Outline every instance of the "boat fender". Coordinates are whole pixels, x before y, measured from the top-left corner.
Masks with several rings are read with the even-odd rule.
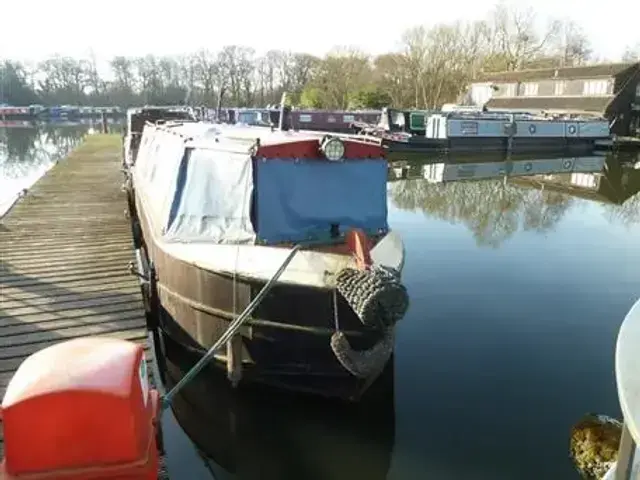
[[[359,351],[352,349],[346,336],[343,331],[337,331],[332,335],[330,343],[335,356],[343,367],[351,374],[359,378],[369,378],[378,374],[383,370],[389,359],[393,350],[395,337],[393,327],[386,329],[381,340],[368,350]]]
[[[394,325],[404,316],[409,304],[409,300],[406,288],[401,282],[399,272],[392,268],[379,265],[374,265],[366,270],[346,268],[339,272],[336,278],[336,285],[339,292],[358,316],[363,324],[372,327],[376,327],[383,330]]]

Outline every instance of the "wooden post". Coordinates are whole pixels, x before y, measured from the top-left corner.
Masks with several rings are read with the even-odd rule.
[[[102,111],[101,114],[102,129],[102,133],[108,133],[108,125],[106,113],[105,111]]]

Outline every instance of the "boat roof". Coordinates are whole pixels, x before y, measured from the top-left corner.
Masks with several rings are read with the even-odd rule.
[[[247,147],[257,143],[261,146],[278,145],[287,143],[302,142],[312,140],[320,140],[327,136],[336,137],[349,141],[372,144],[377,146],[381,146],[381,140],[376,137],[372,137],[303,130],[291,130],[283,131],[269,127],[223,124],[208,122],[190,122],[170,121],[160,127],[189,139],[191,146],[206,148],[222,148],[221,142],[227,145],[233,145]]]

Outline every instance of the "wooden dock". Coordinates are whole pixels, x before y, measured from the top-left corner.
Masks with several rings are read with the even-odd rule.
[[[60,162],[31,188],[28,193],[0,222],[0,399],[4,396],[7,384],[20,363],[30,354],[60,341],[83,336],[106,336],[141,342],[146,340],[144,312],[138,280],[129,273],[127,266],[133,258],[133,245],[129,221],[125,216],[126,196],[121,190],[123,178],[121,171],[121,141],[119,135],[92,135],[66,159]],[[0,432],[0,457],[3,450],[3,438]]]

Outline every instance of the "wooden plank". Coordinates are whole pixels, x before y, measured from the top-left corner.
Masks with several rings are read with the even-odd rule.
[[[44,279],[40,280],[36,277],[25,277],[18,279],[14,279],[10,282],[4,282],[9,287],[18,287],[23,288],[45,284],[51,286],[57,286],[63,289],[65,284],[85,280],[103,280],[116,278],[129,279],[133,278],[128,273],[124,267],[114,267],[106,271],[94,271],[84,274],[80,272],[76,273],[62,275],[52,278]]]
[[[119,293],[110,295],[101,295],[90,297],[86,296],[66,298],[58,302],[56,297],[52,297],[53,302],[36,304],[31,304],[23,301],[3,302],[2,307],[5,310],[11,310],[12,317],[19,317],[36,313],[51,312],[58,312],[81,309],[94,309],[92,308],[106,305],[140,303],[140,291],[129,294],[123,294]]]
[[[123,286],[130,285],[132,277],[131,275],[124,275],[120,276],[115,276],[111,278],[92,278],[81,280],[71,280],[64,283],[64,289],[48,283],[45,284],[29,286],[28,289],[26,287],[12,286],[8,286],[2,290],[3,295],[8,291],[20,290],[34,292],[48,292],[47,295],[57,295],[68,291],[81,289],[85,287],[90,286],[117,282]]]
[[[27,336],[37,330],[38,332],[55,331],[75,327],[81,325],[104,324],[128,320],[135,320],[140,323],[141,314],[138,308],[118,312],[117,317],[105,315],[96,315],[86,316],[79,318],[68,318],[37,324],[37,328],[28,323],[15,324],[4,327],[0,331],[0,345],[7,344],[7,345],[18,344],[25,339],[21,337]]]
[[[77,257],[46,260],[35,262],[28,261],[20,262],[19,266],[10,266],[1,274],[37,274],[43,272],[61,271],[76,268],[81,268],[87,265],[93,265],[97,270],[101,267],[116,264],[127,265],[131,258],[130,252],[118,252],[116,253],[106,252],[98,256],[92,256],[91,258]]]
[[[31,348],[23,347],[18,351],[14,351],[15,356],[8,358],[4,358],[0,359],[0,373],[14,372],[27,357],[40,350],[49,346],[59,343],[60,339],[55,341],[39,342],[31,345]],[[95,337],[101,337],[118,338],[124,340],[132,341],[141,343],[146,341],[146,336],[143,329],[139,329],[103,332],[92,336]],[[68,338],[63,339],[68,341]]]
[[[24,306],[28,306],[51,305],[63,303],[74,302],[90,299],[94,299],[99,300],[109,298],[117,300],[120,297],[131,294],[137,295],[140,289],[136,286],[131,286],[126,289],[114,290],[98,290],[97,292],[85,293],[80,293],[72,292],[66,295],[60,295],[51,297],[45,296],[37,296],[29,298],[15,298],[10,295],[6,295],[3,299],[2,307],[6,309],[9,308],[16,308]]]
[[[58,293],[57,297],[63,297],[67,295],[75,295],[85,293],[106,292],[119,291],[124,292],[132,288],[138,288],[138,286],[133,286],[128,282],[124,282],[122,280],[113,282],[102,282],[95,284],[90,284],[84,285]],[[44,293],[31,289],[27,291],[15,288],[4,288],[2,291],[4,298],[9,298],[13,300],[28,300],[47,299],[51,297]]]
[[[108,314],[113,315],[113,321],[116,321],[120,312],[135,310],[142,311],[143,305],[141,299],[136,302],[129,301],[122,304],[114,304],[112,303],[100,306],[93,306],[89,308],[77,308],[69,310],[60,310],[53,312],[40,311],[42,312],[24,313],[22,315],[8,316],[3,316],[0,320],[2,324],[2,328],[7,327],[12,325],[28,323],[35,324],[41,324],[47,322],[65,319],[77,319],[79,323],[83,317],[88,317],[92,315],[104,315]]]

